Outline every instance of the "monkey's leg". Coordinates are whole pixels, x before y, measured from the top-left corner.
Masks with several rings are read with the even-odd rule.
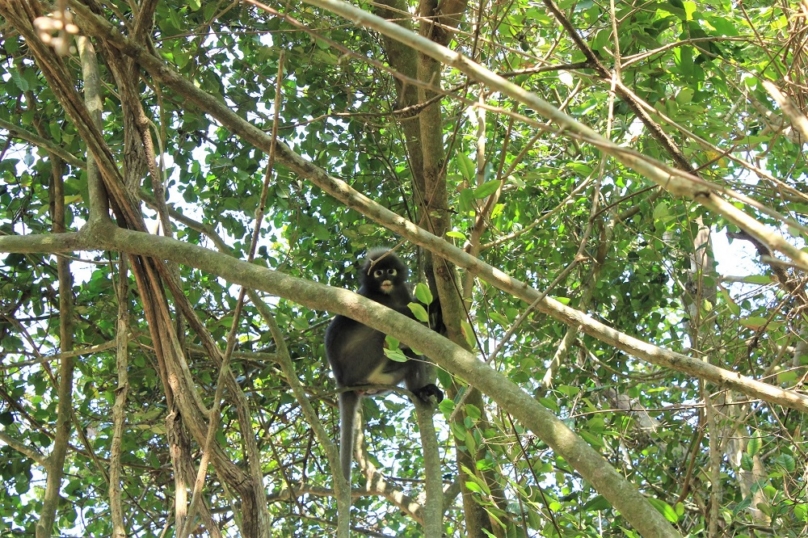
[[[414,358],[405,363],[407,367],[407,372],[404,379],[406,388],[414,393],[420,400],[427,404],[432,403],[430,399],[433,395],[439,404],[444,396],[442,391],[433,383],[434,377],[433,366],[422,357]]]

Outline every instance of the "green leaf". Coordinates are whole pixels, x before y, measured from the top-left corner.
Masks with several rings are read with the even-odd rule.
[[[510,324],[508,319],[504,316],[496,311],[493,311],[489,313],[490,318],[504,328],[508,327]]]
[[[674,57],[677,61],[676,63],[681,73],[687,76],[692,76],[694,67],[693,56],[693,49],[689,46],[682,46],[674,53]]]
[[[438,406],[440,413],[447,417],[451,415],[454,411],[456,407],[454,400],[448,398],[444,398]]]
[[[593,434],[585,430],[578,432],[584,440],[594,448],[599,449],[604,448],[604,443],[602,437]]]
[[[683,1],[683,5],[686,15],[686,20],[693,20],[693,16],[697,11],[697,3],[690,1]]]
[[[458,201],[459,208],[461,213],[472,213],[475,207],[474,202],[474,193],[472,189],[463,189],[460,193]]]
[[[723,300],[727,305],[730,312],[735,316],[740,315],[741,311],[740,307],[732,298],[728,290],[724,289],[720,289],[719,294]]]
[[[398,348],[393,349],[385,348],[382,350],[387,358],[393,361],[402,363],[407,361],[408,357]]]
[[[789,473],[793,473],[796,469],[796,462],[794,457],[788,454],[781,454],[774,458],[774,463],[782,468],[785,472]]]
[[[759,434],[756,433],[748,439],[746,453],[753,457],[758,454],[762,445],[762,440]]]
[[[583,508],[584,511],[593,511],[597,512],[611,509],[611,504],[601,495],[596,495],[593,499],[586,503]]]
[[[464,404],[464,410],[467,416],[474,420],[474,421],[478,421],[482,416],[480,409],[475,406],[471,404]]]
[[[425,323],[429,323],[429,316],[426,310],[422,304],[413,302],[408,304],[408,307],[418,321]]]
[[[796,383],[800,376],[797,371],[790,370],[786,370],[778,369],[777,371],[776,380],[779,385],[790,385]]]
[[[727,18],[710,15],[705,15],[704,20],[714,29],[714,33],[720,35],[734,37],[740,35],[738,30],[731,20]]]
[[[461,152],[456,155],[457,160],[457,164],[462,176],[466,181],[470,183],[475,176],[476,172],[476,167],[474,163],[468,156]]]
[[[471,454],[474,454],[477,450],[477,439],[474,438],[474,430],[470,430],[468,435],[466,436],[465,443],[466,447]]]
[[[27,477],[23,476],[18,476],[20,477],[16,477],[15,484],[15,492],[19,495],[24,495],[29,492],[30,486],[30,481]]]
[[[656,498],[648,498],[649,503],[655,508],[670,522],[676,524],[679,520],[679,516],[675,510],[670,505],[663,501]]]
[[[610,42],[611,34],[611,28],[603,28],[596,33],[594,38],[591,43],[591,48],[596,51],[601,50],[604,46]]]
[[[215,2],[206,2],[205,6],[203,9],[203,16],[206,21],[210,20],[216,12],[219,6],[219,4]],[[196,0],[201,1],[202,0]]]
[[[463,319],[461,322],[461,331],[463,335],[466,342],[470,349],[474,349],[476,346],[476,337],[472,326],[467,320]]]
[[[771,26],[772,30],[779,30],[787,28],[788,24],[788,18],[782,15],[776,18],[771,22]]]
[[[187,66],[191,58],[190,54],[182,50],[178,50],[173,55],[175,63],[180,70]]]
[[[740,465],[743,470],[748,472],[752,471],[754,464],[752,457],[749,454],[744,452],[741,456],[741,461]]]
[[[497,180],[493,180],[484,183],[475,189],[474,190],[474,197],[477,199],[482,199],[487,197],[495,193],[499,187],[501,183]]]
[[[678,104],[687,104],[691,102],[693,98],[695,91],[691,88],[684,88],[676,95],[675,99]]]
[[[9,72],[10,76],[15,84],[22,92],[27,92],[30,88],[28,82],[21,74],[18,70],[14,69]]]
[[[756,330],[763,328],[767,323],[768,319],[760,316],[750,316],[739,320],[740,324],[746,327],[751,329]]]
[[[653,213],[653,217],[655,221],[660,221],[667,218],[670,213],[668,204],[664,201],[660,201],[654,208]]]
[[[793,505],[793,511],[797,519],[803,522],[808,522],[808,504],[801,503]]]
[[[453,434],[457,439],[464,442],[467,435],[467,431],[461,423],[457,422],[452,422],[450,425]]]
[[[390,335],[385,335],[385,346],[390,349],[396,349],[400,347],[400,341],[394,337]]]
[[[744,512],[751,506],[752,500],[752,496],[750,495],[745,498],[737,503],[732,511],[732,515],[736,517],[740,514]]]
[[[750,283],[754,284],[767,285],[772,283],[772,278],[767,275],[752,275],[744,277],[744,282]]]
[[[169,18],[174,28],[179,29],[183,27],[183,23],[177,10],[168,7],[168,12]]]
[[[556,413],[559,413],[561,409],[556,399],[545,397],[541,397],[537,399],[539,403],[548,409]]]
[[[428,305],[432,303],[434,299],[432,293],[427,284],[423,283],[418,283],[415,288],[415,295],[418,300],[422,303]]]
[[[313,233],[315,238],[324,241],[331,239],[331,234],[327,228],[326,230],[325,226],[319,224],[314,227]]]

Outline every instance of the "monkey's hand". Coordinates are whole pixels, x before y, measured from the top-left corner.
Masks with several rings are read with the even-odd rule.
[[[443,400],[444,396],[442,391],[434,384],[429,384],[414,391],[414,394],[423,402],[427,404],[431,403],[430,397],[433,396],[435,397],[437,403],[439,403]]]

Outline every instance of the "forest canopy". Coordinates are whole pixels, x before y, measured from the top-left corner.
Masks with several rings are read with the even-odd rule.
[[[0,496],[0,534],[48,536],[469,536],[800,536],[808,532],[804,381],[808,372],[806,179],[808,2],[656,2],[403,0],[270,2],[0,0],[0,473],[7,494]],[[335,313],[351,317],[434,362],[445,399],[437,406],[413,405],[405,389],[363,399],[352,483],[338,469],[338,389],[325,359],[323,332]],[[410,318],[357,295],[359,267],[369,248],[392,248],[408,267],[418,302]],[[442,331],[421,323],[439,305]]]

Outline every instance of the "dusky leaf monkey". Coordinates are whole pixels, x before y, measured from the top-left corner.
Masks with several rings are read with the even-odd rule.
[[[384,385],[392,387],[404,383],[407,389],[427,404],[433,395],[439,403],[443,398],[443,393],[434,383],[434,368],[423,358],[408,348],[402,350],[408,359],[402,362],[389,359],[384,353],[385,337],[383,333],[342,315],[337,315],[328,326],[325,336],[326,355],[339,388],[353,388],[339,394],[340,424],[340,458],[343,475],[350,485],[350,472],[352,460],[354,432],[358,407],[362,395],[382,392],[376,389],[362,390],[363,385]],[[377,248],[369,251],[360,271],[360,284],[359,294],[414,319],[408,305],[413,300],[407,284],[408,269],[395,254],[385,248]]]

